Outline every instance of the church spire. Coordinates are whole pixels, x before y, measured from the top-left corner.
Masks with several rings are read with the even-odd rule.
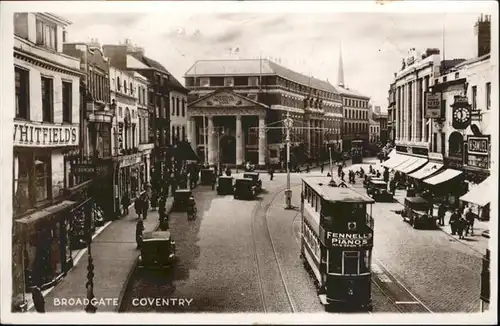
[[[343,64],[342,53],[341,42],[339,45],[339,57],[338,76],[338,85],[344,87],[344,77]]]

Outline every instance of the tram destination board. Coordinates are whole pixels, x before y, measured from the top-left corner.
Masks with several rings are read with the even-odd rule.
[[[325,245],[329,247],[350,248],[355,248],[360,249],[373,247],[373,232],[359,233],[353,233],[333,232],[327,231]]]

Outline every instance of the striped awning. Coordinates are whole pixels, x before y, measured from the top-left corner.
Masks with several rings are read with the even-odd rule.
[[[460,200],[481,206],[485,206],[491,202],[491,198],[493,193],[493,178],[490,176],[480,184],[474,187],[464,195],[460,197]]]
[[[428,161],[426,158],[421,158],[415,157],[407,164],[399,166],[395,169],[401,172],[406,174],[411,173],[425,165]]]
[[[386,161],[384,161],[381,165],[390,169],[394,169],[395,167],[400,165],[406,162],[411,158],[413,158],[411,156],[397,153],[396,154],[392,154],[394,155]]]
[[[443,165],[439,163],[432,162],[428,162],[427,164],[420,169],[408,175],[408,176],[418,180],[421,180],[426,178],[436,173],[442,169]]]
[[[462,174],[463,172],[458,170],[450,169],[445,169],[440,173],[425,180],[423,181],[426,183],[432,185],[437,185],[443,183],[452,179]]]

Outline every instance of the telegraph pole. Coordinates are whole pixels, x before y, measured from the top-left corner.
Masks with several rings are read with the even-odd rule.
[[[286,130],[286,151],[287,159],[286,157],[287,169],[287,182],[285,194],[285,199],[286,201],[285,206],[286,204],[285,209],[293,209],[293,207],[291,203],[292,194],[290,182],[290,129],[293,125],[293,121],[290,117],[289,112],[287,112],[287,116],[284,122],[286,123],[284,123]]]

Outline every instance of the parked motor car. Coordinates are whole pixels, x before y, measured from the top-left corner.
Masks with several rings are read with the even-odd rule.
[[[418,197],[406,197],[404,203],[404,207],[401,213],[403,220],[409,222],[415,229],[422,228],[436,228],[436,217],[433,216],[433,204],[422,198],[417,196]]]
[[[174,198],[172,206],[172,210],[175,211],[186,212],[188,207],[188,200],[192,195],[192,191],[189,189],[177,189],[174,194]]]
[[[253,180],[249,178],[239,178],[235,180],[234,191],[234,198],[237,199],[253,199],[256,197],[257,193],[257,188]]]
[[[139,257],[138,268],[157,269],[170,268],[175,261],[176,257],[176,245],[174,240],[173,240],[169,231],[154,231],[152,232],[145,232],[143,236],[143,241],[141,245],[141,253]]]
[[[234,178],[229,176],[220,176],[218,179],[218,184],[216,190],[218,195],[224,195],[233,194],[234,190]]]
[[[247,178],[252,180],[256,189],[257,193],[260,193],[262,190],[262,182],[259,177],[259,173],[257,172],[249,172],[243,174],[243,178]]]
[[[368,183],[367,190],[367,194],[371,197],[376,201],[391,201],[394,199],[393,198],[392,194],[388,191],[387,187],[387,183],[381,180],[374,179],[370,179]]]

